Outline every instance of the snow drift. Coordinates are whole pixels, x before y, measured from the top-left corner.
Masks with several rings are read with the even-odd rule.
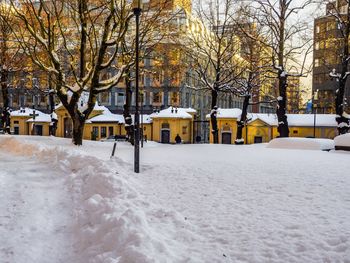
[[[290,149],[295,149],[314,150],[329,150],[334,149],[334,141],[330,139],[326,139],[306,138],[302,138],[290,137],[288,138],[276,138],[270,141],[267,146],[269,148]]]

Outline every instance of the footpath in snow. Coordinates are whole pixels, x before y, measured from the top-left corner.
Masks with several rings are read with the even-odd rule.
[[[157,262],[161,263],[206,262],[350,262],[350,197],[349,154],[344,152],[328,152],[305,150],[270,149],[262,145],[241,146],[227,145],[162,145],[148,142],[142,150],[140,174],[134,174],[132,166],[133,148],[123,143],[118,143],[116,157],[110,160],[109,156],[113,143],[87,142],[81,147],[73,147],[68,139],[33,137],[12,137],[0,136],[0,155],[6,163],[22,163],[26,171],[38,170],[55,172],[16,177],[9,176],[20,167],[10,165],[1,176],[1,183],[12,186],[1,194],[1,198],[8,199],[1,207],[1,215],[8,208],[7,216],[24,213],[27,217],[15,222],[1,218],[0,234],[5,233],[7,241],[3,243],[1,253],[10,262],[21,248],[15,237],[21,235],[21,228],[32,229],[26,218],[37,216],[38,224],[43,224],[41,216],[53,219],[52,227],[47,230],[43,239],[38,237],[36,242],[47,241],[41,249],[47,251],[52,247],[60,249],[60,255],[65,250],[66,258],[47,260],[28,248],[25,253],[39,256],[32,262],[81,262],[130,263]],[[21,200],[31,202],[42,197],[42,189],[51,198],[30,210],[20,205]],[[20,188],[25,185],[32,190],[32,198],[17,198],[15,190],[26,192]],[[57,210],[51,215],[39,209],[46,206]],[[61,237],[54,241],[50,231],[58,230]]]
[[[72,224],[75,220],[70,203],[69,195],[62,173],[57,172],[47,163],[40,163],[37,159],[32,157],[18,156],[10,154],[1,146],[0,153],[0,212],[0,236],[1,240],[0,245],[0,263],[7,263],[52,262],[75,262],[73,244],[73,234]]]

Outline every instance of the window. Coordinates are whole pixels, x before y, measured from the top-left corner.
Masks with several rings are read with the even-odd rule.
[[[92,130],[93,135],[96,137],[98,137],[99,133],[99,131],[98,127],[93,127]]]
[[[101,127],[101,138],[103,138],[107,137],[107,131],[106,127]]]
[[[177,92],[170,92],[169,95],[169,105],[176,106],[180,105],[179,104],[179,93]]]
[[[319,50],[320,46],[319,42],[316,42],[315,45],[315,50]]]
[[[117,106],[121,106],[124,105],[124,93],[120,92],[116,93],[116,104]]]
[[[293,134],[298,134],[298,130],[293,130]]]
[[[320,60],[319,59],[315,59],[314,62],[314,67],[319,67],[320,65]]]
[[[162,99],[163,95],[162,97],[162,92],[153,92],[153,99],[152,103],[161,104],[162,104]]]
[[[183,135],[187,134],[187,126],[183,126],[182,129],[182,134],[185,134]]]
[[[162,123],[162,129],[169,129],[170,127],[169,123]]]
[[[326,31],[329,31],[335,29],[335,22],[327,22],[326,27]]]
[[[318,24],[316,27],[316,32],[317,34],[320,33],[320,26]]]
[[[110,105],[110,92],[102,92],[99,96],[99,101],[101,105]]]
[[[186,91],[185,97],[185,101],[186,107],[190,107],[191,106],[190,103],[190,94],[187,92]]]

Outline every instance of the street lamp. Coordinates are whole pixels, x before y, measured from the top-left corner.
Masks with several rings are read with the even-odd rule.
[[[318,100],[318,90],[319,92],[318,88],[314,93],[312,97],[312,106],[314,114],[314,122],[313,133],[313,137],[316,138],[316,121],[317,107],[315,107],[315,100]]]
[[[135,121],[134,125],[135,129],[134,144],[134,171],[135,173],[139,173],[140,157],[140,127],[139,123],[140,123],[139,119],[140,115],[139,110],[139,27],[141,11],[142,11],[140,7],[140,0],[137,0],[137,7],[133,8],[133,12],[135,16],[136,28],[136,35],[135,46],[136,50],[135,55],[135,89],[135,93],[136,99],[135,104]]]

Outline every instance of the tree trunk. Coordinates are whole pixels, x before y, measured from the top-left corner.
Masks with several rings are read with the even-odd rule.
[[[10,113],[9,102],[8,83],[8,71],[7,71],[3,69],[1,73],[1,83],[3,102],[3,108],[2,117],[1,119],[4,132],[10,134],[10,117],[11,117]]]
[[[134,126],[132,120],[131,113],[130,115],[130,110],[132,98],[132,94],[131,83],[128,77],[127,77],[125,81],[126,87],[126,96],[125,103],[123,107],[123,113],[125,124],[125,129],[127,134],[128,140],[133,146],[134,144]]]
[[[218,95],[217,90],[212,90],[212,96],[211,113],[210,115],[212,128],[213,142],[214,144],[218,144],[219,140],[218,139],[218,133],[217,116],[217,110],[218,108],[216,104],[217,104],[217,97]]]
[[[83,135],[84,128],[85,124],[85,120],[84,120],[77,115],[78,116],[72,119],[73,123],[73,144],[80,146],[82,145]]]
[[[348,132],[349,130],[349,119],[345,116],[344,115],[344,104],[343,106],[344,100],[344,96],[346,80],[345,80],[341,77],[338,83],[339,83],[338,89],[336,92],[335,104],[336,106],[336,120],[338,124],[338,134],[344,134]]]
[[[279,137],[289,137],[289,130],[287,118],[286,113],[286,106],[287,98],[286,94],[287,84],[287,77],[286,73],[282,70],[279,70],[279,77],[278,75],[279,83],[279,92],[278,103],[276,112],[278,120],[278,127]]]
[[[247,118],[247,112],[249,104],[250,96],[251,95],[245,95],[243,103],[243,106],[241,116],[239,121],[237,121],[237,134],[235,142],[235,144],[244,144],[243,135],[243,128],[245,127]]]
[[[56,136],[57,122],[58,120],[56,118],[54,113],[55,109],[54,95],[54,91],[50,88],[49,93],[49,100],[50,108],[51,122],[49,131],[50,135],[55,136]]]
[[[338,81],[338,89],[336,92],[335,104],[336,108],[336,120],[338,124],[338,133],[340,134],[344,134],[348,132],[350,127],[349,126],[349,119],[344,113],[344,98],[347,78],[349,55],[349,42],[348,40],[350,35],[349,14],[348,16],[348,22],[343,33],[344,34],[343,43],[343,53],[342,62],[341,75]],[[350,11],[349,8],[350,8],[348,5],[348,11]]]

